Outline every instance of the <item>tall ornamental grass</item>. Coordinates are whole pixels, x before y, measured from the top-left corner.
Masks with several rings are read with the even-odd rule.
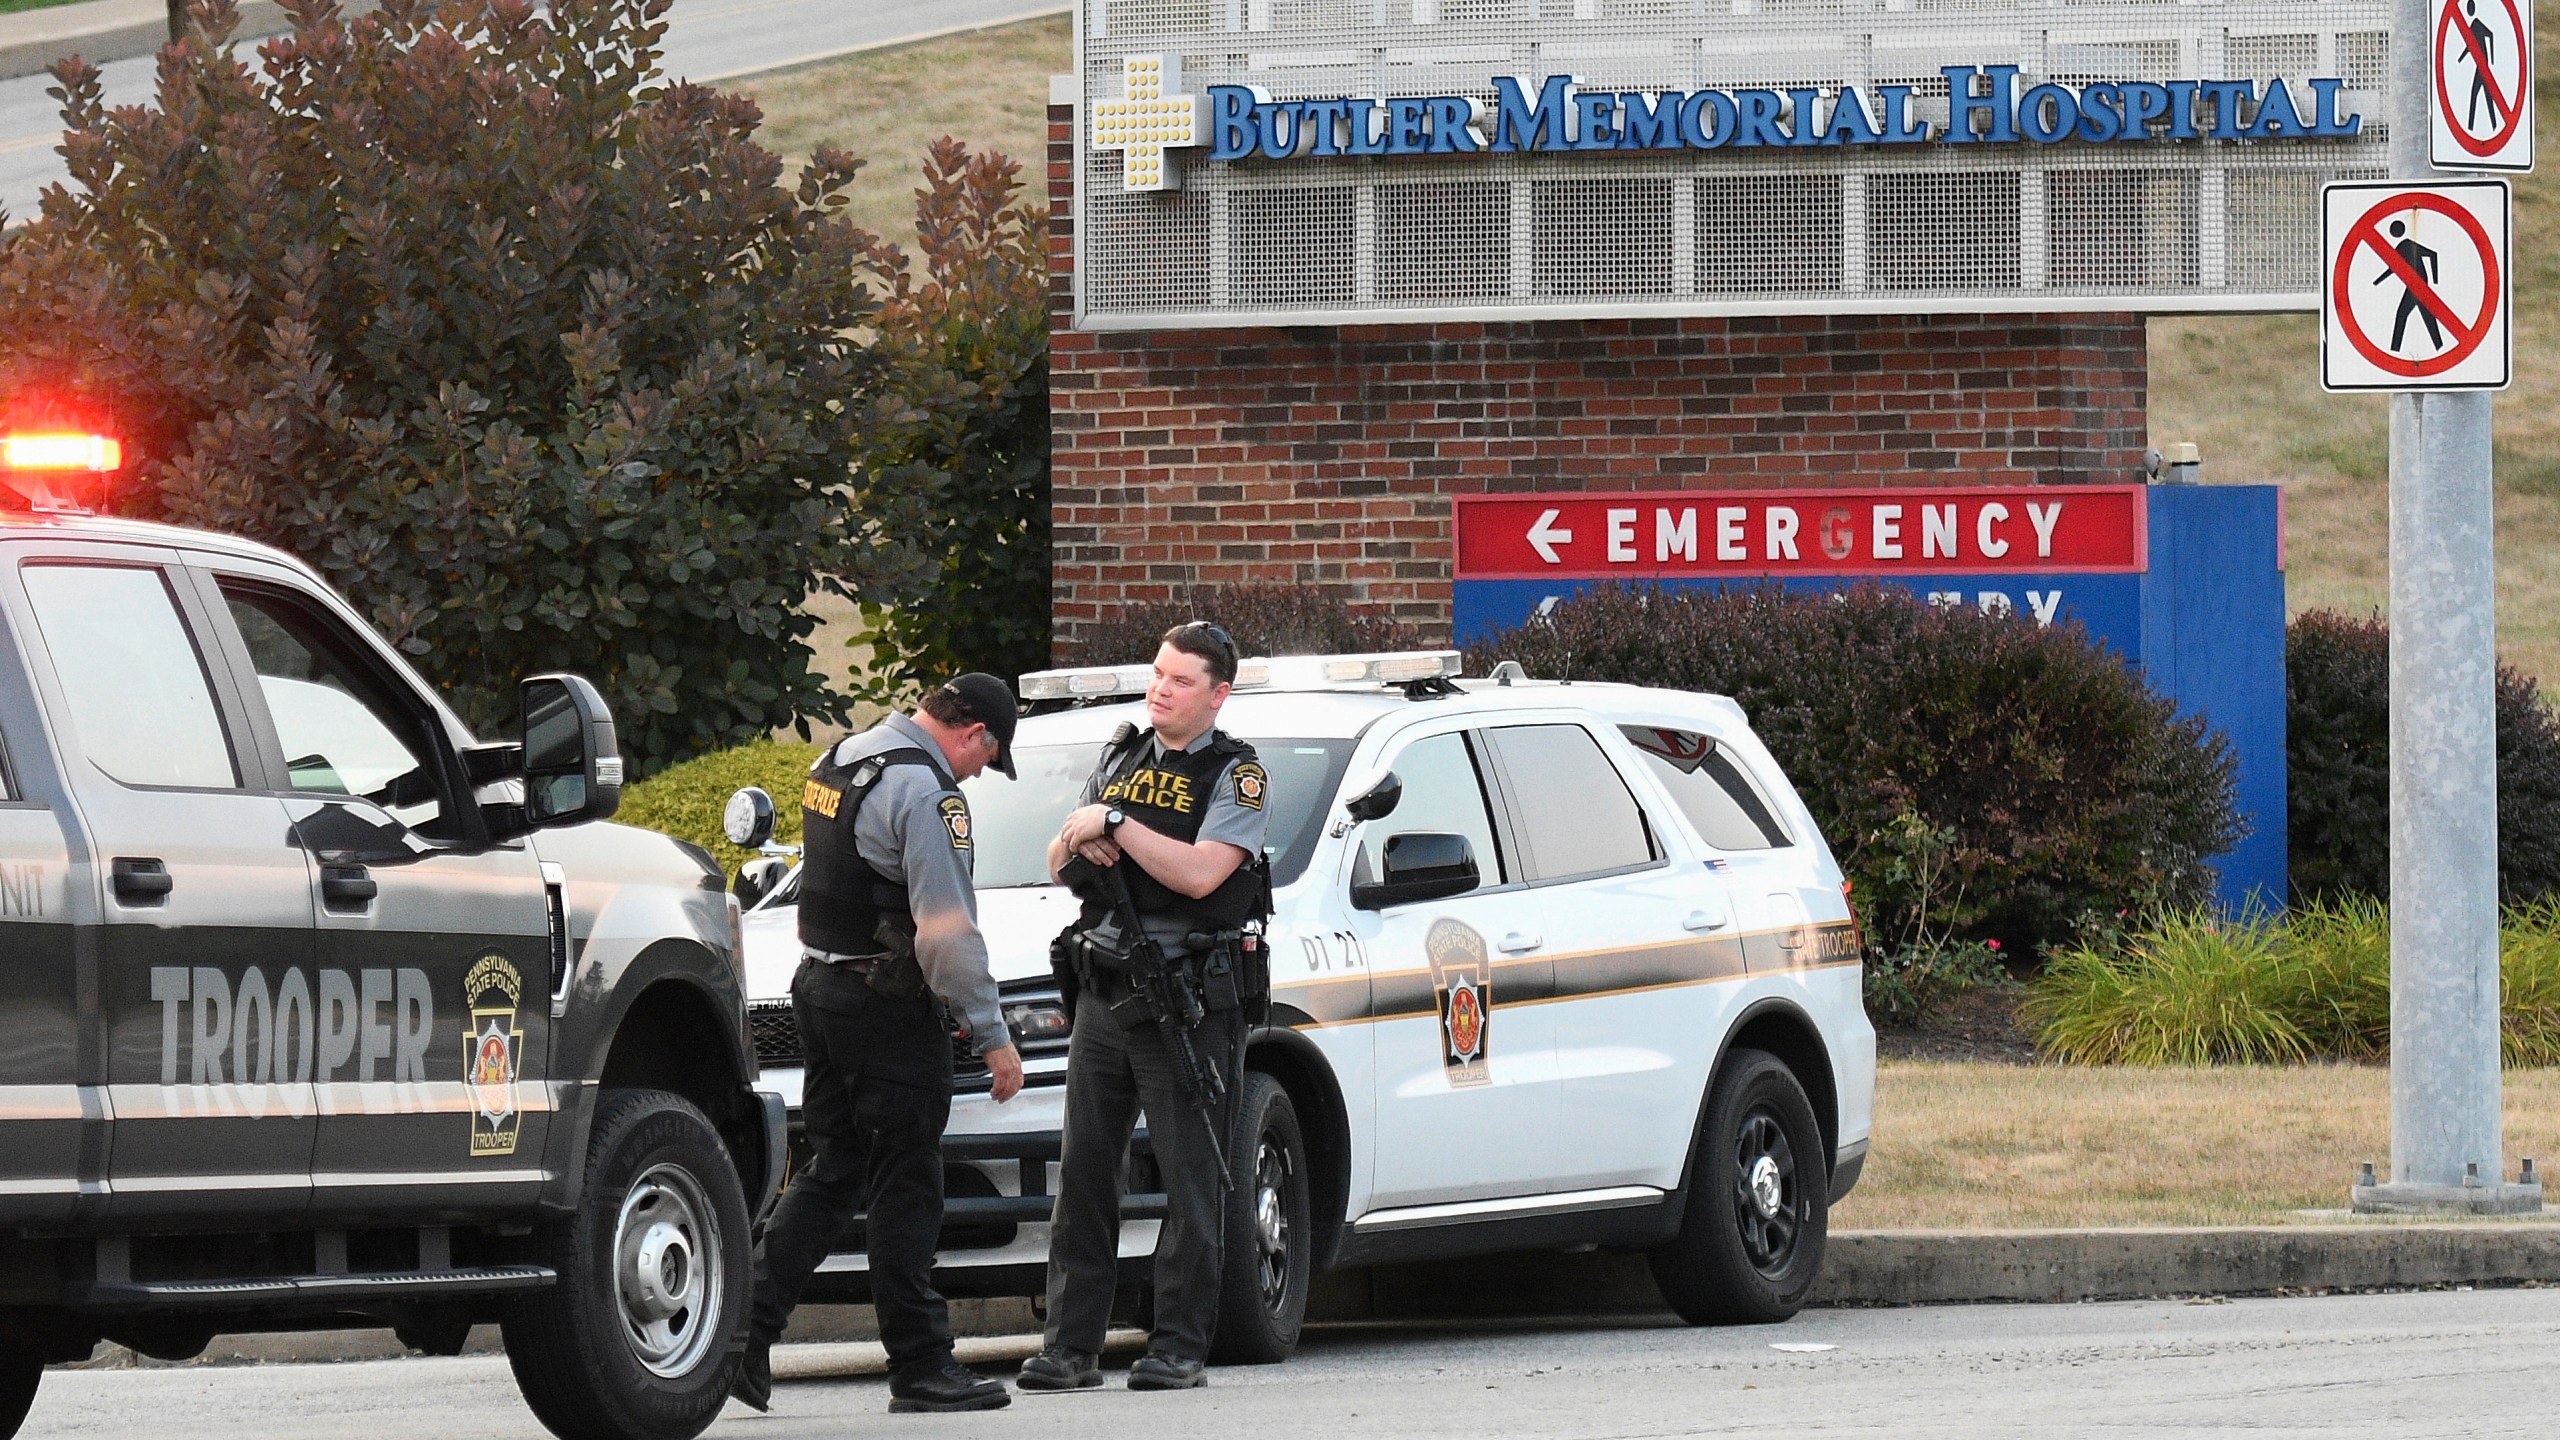
[[[2176,1065],[2291,1062],[2314,1059],[2379,1060],[2388,1055],[2390,1008],[2389,907],[2368,897],[2351,896],[2297,907],[2287,918],[2226,919],[2201,911],[2168,912],[2132,932],[2072,947],[2053,958],[2021,1004],[2020,1013],[2048,1057],[2079,1064]],[[2560,1066],[2560,901],[2548,899],[2505,912],[2501,932],[2503,1058],[2509,1066]]]

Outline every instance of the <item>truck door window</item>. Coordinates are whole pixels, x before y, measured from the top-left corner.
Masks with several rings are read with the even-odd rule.
[[[1402,784],[1402,797],[1393,813],[1368,825],[1361,842],[1358,877],[1371,880],[1382,874],[1380,854],[1391,835],[1412,832],[1452,833],[1466,838],[1474,852],[1482,886],[1500,885],[1510,880],[1509,868],[1496,843],[1483,783],[1464,734],[1448,733],[1414,741],[1387,762]]]
[[[229,740],[213,699],[207,672],[162,571],[145,567],[30,563],[21,572],[37,625],[67,703],[69,725],[89,763],[122,784],[141,786],[230,789],[240,784]]]
[[[1576,724],[1506,726],[1487,732],[1499,754],[1533,881],[1548,882],[1643,867],[1661,856],[1644,813],[1593,736]]]
[[[1707,736],[1683,730],[1645,726],[1623,726],[1621,731],[1647,758],[1661,782],[1708,845],[1722,851],[1745,851],[1785,847],[1793,842],[1746,773]]]
[[[429,747],[419,733],[421,721],[361,660],[352,640],[300,602],[255,586],[223,580],[220,587],[249,654],[287,762],[292,788],[304,792],[361,796],[380,805],[412,830],[430,834],[443,809]]]

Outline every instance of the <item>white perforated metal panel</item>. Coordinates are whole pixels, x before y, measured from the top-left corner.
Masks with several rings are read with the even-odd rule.
[[[1083,0],[1078,39],[1076,280],[1080,323],[1091,328],[1706,314],[2096,310],[2314,310],[2319,184],[2386,174],[2383,84],[2390,35],[2385,0],[2209,4],[2159,0],[1309,0]],[[1477,140],[1497,129],[1497,77],[1513,77],[1528,96],[1563,74],[1583,93],[1810,92],[1817,130],[1850,86],[1880,115],[1884,87],[1907,86],[1906,116],[1935,130],[1923,143],[1675,144],[1503,153],[1317,154],[1316,123],[1289,103],[1351,97],[1391,100],[1459,96],[1479,102]],[[2353,137],[1948,143],[1948,66],[2018,66],[2017,86],[2154,88],[2211,80],[2284,80],[2307,121],[2317,78],[2338,114],[2363,117]],[[1276,103],[1270,153],[1212,161],[1212,90],[1228,85]],[[2255,97],[2233,106],[2236,125],[2262,123]],[[1133,93],[1156,105],[1131,121]]]

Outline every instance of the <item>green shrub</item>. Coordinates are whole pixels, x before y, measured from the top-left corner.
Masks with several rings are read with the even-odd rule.
[[[624,790],[617,821],[665,833],[707,848],[730,873],[752,855],[728,843],[722,830],[723,811],[732,792],[747,785],[761,786],[775,799],[777,810],[776,840],[795,844],[800,836],[802,794],[807,773],[823,746],[767,739],[697,757],[668,768]]]
[[[2287,629],[2287,695],[2290,879],[2295,898],[2353,893],[2389,897],[2389,629],[2380,617],[2361,619],[2317,609],[2296,618]],[[2508,905],[2527,904],[2560,890],[2560,723],[2530,677],[2501,665],[2495,683],[2500,892]]]
[[[2052,959],[2019,1008],[2045,1053],[2072,1063],[2177,1064],[2265,1062],[2309,1058],[2379,1061],[2388,1057],[2390,1036],[2389,911],[2369,896],[2299,906],[2288,918],[2226,922],[2195,912],[2175,913],[2125,934],[2073,948]],[[2505,912],[2500,935],[2502,1054],[2507,1066],[2560,1065],[2560,897]]]
[[[1773,586],[1673,591],[1606,586],[1561,602],[1549,616],[1469,647],[1470,674],[1509,657],[1538,677],[1613,680],[1731,695],[1794,782],[1851,879],[1870,934],[1882,948],[1926,930],[2001,940],[2016,955],[2063,943],[2088,916],[2199,906],[2213,893],[2207,860],[2239,838],[2232,802],[2234,764],[2228,743],[2147,690],[2137,676],[2073,627],[2042,628],[2028,618],[1984,616],[1970,607],[1933,608],[1902,591],[1866,584],[1841,595],[1792,595]],[[1894,867],[1909,858],[1903,817],[1953,837],[1933,890],[1948,907],[1931,914]]]
[[[761,116],[749,100],[655,74],[667,0],[390,0],[359,16],[326,0],[285,0],[295,28],[247,53],[228,43],[237,7],[218,0],[199,8],[202,33],[163,50],[151,104],[108,107],[94,65],[59,63],[69,180],[0,251],[0,398],[21,420],[106,421],[122,432],[133,472],[117,503],[142,514],[264,539],[311,562],[487,733],[509,728],[521,675],[575,669],[601,687],[638,773],[806,720],[842,720],[847,703],[813,670],[805,602],[816,575],[859,581],[873,548],[847,535],[841,494],[853,470],[871,359],[860,338],[875,309],[862,277],[868,239],[843,216],[854,157],[825,146],[792,183],[757,137]]]
[[[1068,664],[1125,664],[1152,661],[1164,631],[1188,620],[1208,620],[1227,630],[1243,655],[1295,655],[1424,649],[1421,630],[1380,613],[1354,609],[1341,590],[1310,584],[1236,584],[1195,588],[1179,599],[1131,604],[1084,628],[1067,650]]]
[[[2299,1022],[2308,986],[2303,968],[2284,948],[2280,928],[2265,919],[2224,920],[2199,909],[2172,913],[2137,933],[2117,951],[2075,946],[2051,957],[2020,1007],[2020,1019],[2037,1031],[2040,1048],[2057,1059],[2080,1064],[2193,1065],[2220,1063],[2281,1063],[2307,1059],[2314,1051]]]
[[[895,705],[922,683],[972,669],[1011,677],[1049,663],[1051,605],[1048,228],[1045,209],[1021,199],[1018,164],[999,153],[970,156],[961,142],[946,136],[930,147],[916,206],[920,277],[900,247],[875,241],[869,266],[887,294],[873,326],[881,369],[860,436],[856,521],[895,541],[874,574],[858,588],[875,657],[865,699]]]

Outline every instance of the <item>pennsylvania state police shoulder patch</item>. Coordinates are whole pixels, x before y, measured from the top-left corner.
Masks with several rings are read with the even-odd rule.
[[[971,819],[965,798],[950,794],[939,801],[939,814],[951,838],[952,847],[958,851],[968,851],[972,849],[971,830]]]
[[[1268,785],[1266,772],[1257,762],[1239,762],[1233,773],[1234,789],[1238,804],[1249,810],[1260,811],[1264,806]]]

